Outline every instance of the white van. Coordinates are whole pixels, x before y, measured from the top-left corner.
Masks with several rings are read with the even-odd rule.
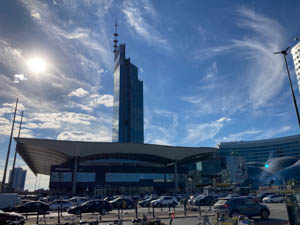
[[[16,193],[7,193],[3,194],[0,194],[0,209],[11,209],[15,207],[18,201],[18,194]]]

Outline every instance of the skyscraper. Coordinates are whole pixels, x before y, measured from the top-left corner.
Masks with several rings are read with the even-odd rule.
[[[144,143],[144,131],[143,108],[143,82],[138,79],[138,69],[135,65],[130,62],[130,58],[125,58],[125,44],[120,44],[118,47],[117,32],[117,24],[116,22],[114,37],[115,35],[114,46],[114,95],[113,118],[113,127],[112,138],[113,142],[132,143]]]
[[[297,79],[298,83],[298,87],[300,92],[300,42],[296,44],[291,50],[291,52],[293,56],[294,65]]]
[[[12,170],[10,171],[9,178],[9,183],[11,183],[14,190],[20,191],[24,191],[25,182],[26,174],[27,171],[22,169],[23,168],[16,168],[15,167],[14,172],[13,180],[11,180],[12,178]]]

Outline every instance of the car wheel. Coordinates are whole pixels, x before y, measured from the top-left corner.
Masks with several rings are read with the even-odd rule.
[[[269,215],[270,214],[268,210],[264,209],[262,210],[261,211],[261,218],[264,219],[268,219]]]
[[[172,204],[173,209],[174,208],[178,205],[174,202],[173,204]]]
[[[105,208],[102,208],[100,212],[102,215],[105,215],[107,212]]]
[[[234,210],[232,211],[231,211],[229,216],[232,217],[238,217],[240,214],[238,210]]]
[[[75,212],[76,215],[79,215],[80,214],[80,210],[78,208]]]
[[[161,207],[161,203],[157,203],[156,206],[157,207]]]

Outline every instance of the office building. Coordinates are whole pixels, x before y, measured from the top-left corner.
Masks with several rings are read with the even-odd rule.
[[[135,65],[131,63],[130,58],[126,58],[125,53],[125,44],[116,45],[118,43],[117,39],[118,34],[116,29],[114,36],[115,36],[114,55],[114,94],[113,117],[113,123],[112,140],[113,142],[128,143],[144,143],[144,131],[143,108],[143,82],[138,79],[138,69]]]
[[[291,51],[293,58],[295,70],[298,83],[298,87],[300,92],[300,42],[296,44],[291,50]]]
[[[11,169],[9,176],[9,183],[11,183],[12,187],[15,191],[24,191],[25,182],[26,174],[27,171],[22,169],[23,168],[15,168],[14,171],[14,173]]]
[[[294,135],[292,136],[283,137],[277,138],[269,139],[253,141],[246,141],[226,142],[222,142],[217,145],[219,149],[218,153],[224,156],[228,156],[232,155],[245,157],[246,162],[257,162],[264,163],[268,160],[272,158],[283,157],[287,156],[296,157],[300,157],[300,135]]]

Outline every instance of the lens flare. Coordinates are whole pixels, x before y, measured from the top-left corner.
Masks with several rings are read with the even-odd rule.
[[[46,64],[44,60],[38,57],[34,57],[36,58],[31,58],[27,63],[28,66],[31,71],[35,73],[39,73],[44,72],[46,68]]]

